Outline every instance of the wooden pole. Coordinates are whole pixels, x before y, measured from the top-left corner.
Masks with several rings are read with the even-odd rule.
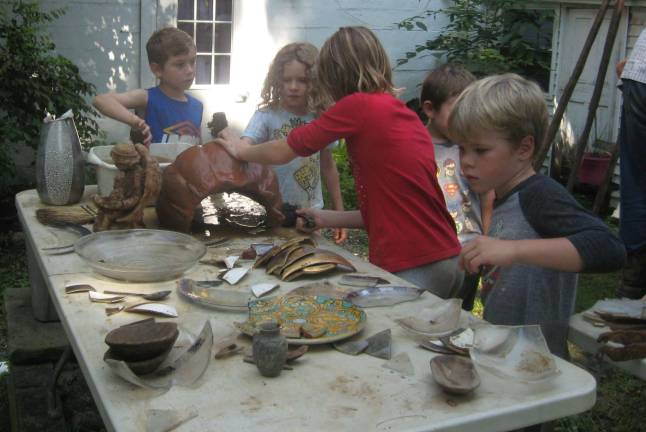
[[[534,168],[539,171],[547,155],[558,130],[565,111],[584,68],[593,44],[595,40],[609,6],[610,0],[603,0],[599,10],[594,20],[577,62],[560,98],[553,117],[543,142],[541,151],[537,156]]]
[[[612,149],[611,154],[611,158],[609,163],[608,168],[603,181],[600,185],[596,194],[592,210],[594,214],[599,214],[605,201],[614,173],[614,170],[618,159],[619,153],[619,144],[615,143]]]
[[[576,145],[576,155],[568,181],[567,186],[568,191],[572,192],[579,168],[586,146],[600,100],[611,55],[614,45],[624,5],[624,0],[617,0],[611,21],[609,26],[608,33],[598,71],[594,89],[590,102],[586,123],[582,133]]]

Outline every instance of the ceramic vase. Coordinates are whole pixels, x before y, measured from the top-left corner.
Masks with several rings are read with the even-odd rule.
[[[263,323],[258,331],[253,337],[252,352],[255,363],[258,369],[263,376],[270,377],[278,376],[281,372],[286,360],[288,345],[284,336],[280,333],[280,329],[277,323],[271,322],[269,323]]]
[[[52,205],[65,205],[79,202],[83,196],[84,188],[84,166],[85,162],[78,135],[73,119],[69,117],[56,120],[42,124],[36,163],[36,170],[37,192],[42,202]]]

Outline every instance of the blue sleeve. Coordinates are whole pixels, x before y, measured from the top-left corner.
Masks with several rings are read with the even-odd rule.
[[[581,206],[560,184],[548,177],[537,175],[529,181],[528,185],[519,192],[519,197],[521,208],[526,219],[536,232],[543,238],[557,238],[564,237],[570,240],[581,256],[583,263],[583,272],[598,273],[615,271],[623,267],[626,257],[624,245],[602,220]]]
[[[246,128],[241,136],[250,138],[255,144],[262,143],[270,140],[270,128],[268,122],[268,113],[261,111],[256,111],[250,120]]]

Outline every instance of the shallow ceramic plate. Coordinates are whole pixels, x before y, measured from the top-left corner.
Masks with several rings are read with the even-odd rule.
[[[403,286],[382,286],[378,287],[369,287],[349,293],[345,298],[357,306],[367,308],[372,307],[389,306],[408,301],[416,300],[425,291],[419,288]]]
[[[502,378],[518,380],[524,382],[536,382],[551,378],[561,373],[556,366],[555,359],[548,348],[539,325],[512,326],[478,325],[474,329],[475,333],[470,355],[477,367],[484,369]]]
[[[466,394],[476,389],[480,384],[480,379],[472,361],[468,358],[451,355],[440,355],[432,358],[430,362],[431,369],[434,380],[447,392],[457,394]]]
[[[172,231],[145,229],[134,229],[97,232],[81,238],[75,242],[74,249],[96,272],[115,279],[136,282],[149,282],[167,280],[176,278],[195,265],[206,252],[206,248],[204,244],[190,236]]]
[[[237,324],[238,328],[247,335],[253,335],[258,324],[267,321],[274,321],[280,323],[281,327],[294,326],[309,326],[326,330],[322,336],[314,338],[287,338],[288,343],[295,344],[324,344],[344,339],[354,335],[361,331],[365,325],[366,319],[365,312],[346,300],[319,295],[308,296],[298,295],[289,295],[272,299],[250,301],[249,306],[249,316],[246,322]]]
[[[230,311],[245,312],[248,310],[248,303],[251,297],[249,293],[230,289],[216,288],[200,286],[195,280],[183,278],[177,282],[179,293],[190,300],[207,307],[217,309]]]

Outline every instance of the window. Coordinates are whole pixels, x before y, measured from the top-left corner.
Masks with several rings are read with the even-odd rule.
[[[194,38],[197,50],[195,86],[202,86],[229,84],[230,78],[232,30],[232,0],[178,0],[177,27],[191,35]]]

